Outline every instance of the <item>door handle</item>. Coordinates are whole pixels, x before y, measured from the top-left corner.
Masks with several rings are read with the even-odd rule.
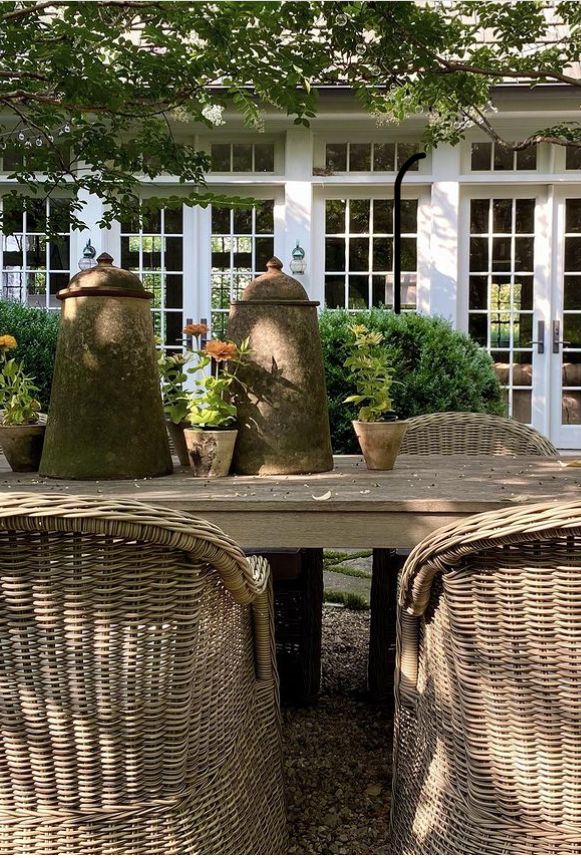
[[[560,340],[561,332],[560,320],[554,320],[552,324],[552,333],[553,353],[557,355],[560,351],[560,347],[570,346],[572,344],[568,341]]]
[[[545,322],[541,320],[538,321],[537,336],[537,340],[530,341],[527,345],[537,345],[537,354],[545,354]]]

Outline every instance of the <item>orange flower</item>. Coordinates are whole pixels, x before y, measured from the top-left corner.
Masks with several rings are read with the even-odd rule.
[[[186,325],[183,329],[183,333],[187,335],[196,337],[202,335],[206,334],[208,331],[208,326],[202,323],[191,323]]]
[[[218,362],[225,362],[233,359],[238,356],[238,349],[235,343],[231,342],[226,342],[218,340],[210,340],[204,345],[204,353]]]
[[[11,335],[2,335],[0,338],[0,349],[4,351],[11,349],[16,348],[17,342],[15,338]]]

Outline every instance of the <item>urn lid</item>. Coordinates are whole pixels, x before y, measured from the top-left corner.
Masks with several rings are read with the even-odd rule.
[[[272,257],[267,263],[267,271],[251,281],[242,294],[240,301],[235,303],[253,302],[260,303],[287,303],[311,305],[318,305],[318,302],[311,302],[306,291],[299,281],[282,271],[283,263],[276,257]]]
[[[149,299],[153,298],[152,293],[146,292],[140,279],[130,271],[113,265],[113,257],[106,253],[102,253],[97,259],[97,265],[93,267],[80,271],[72,277],[67,287],[57,293],[57,299],[64,300],[72,297],[87,296],[98,296],[131,297]]]

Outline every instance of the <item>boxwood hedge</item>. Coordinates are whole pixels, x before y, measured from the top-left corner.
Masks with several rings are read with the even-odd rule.
[[[503,415],[505,411],[500,386],[495,374],[490,356],[468,336],[455,330],[443,318],[423,316],[413,313],[397,315],[380,308],[352,313],[342,310],[326,310],[319,316],[325,366],[333,447],[336,453],[358,453],[358,446],[351,424],[357,409],[342,402],[349,393],[343,364],[346,354],[347,329],[350,324],[361,323],[384,334],[397,383],[392,389],[395,409],[402,418],[428,413],[446,411],[483,412]]]
[[[8,301],[0,301],[0,335],[10,334],[16,338],[18,345],[11,355],[23,362],[26,372],[36,378],[42,410],[46,411],[49,403],[59,321],[59,313],[28,307],[19,303]]]

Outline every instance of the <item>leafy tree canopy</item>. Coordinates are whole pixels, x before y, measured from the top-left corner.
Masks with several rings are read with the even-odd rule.
[[[561,123],[515,141],[505,141],[495,132],[491,96],[493,86],[508,79],[535,85],[554,82],[581,90],[581,80],[572,70],[581,55],[581,4],[577,2],[454,2],[230,2],[162,2],[107,0],[96,2],[40,2],[0,2],[0,145],[13,160],[14,198],[26,193],[49,195],[66,182],[73,198],[96,192],[106,203],[102,227],[133,209],[138,195],[139,176],[175,175],[185,187],[179,204],[232,203],[231,199],[210,193],[204,181],[209,159],[188,142],[188,123],[200,122],[211,128],[222,123],[222,108],[234,105],[249,124],[261,128],[263,105],[270,104],[294,117],[294,122],[307,124],[316,113],[318,84],[328,83],[350,84],[370,112],[387,121],[400,122],[419,111],[427,116],[426,145],[459,141],[468,128],[477,125],[491,137],[518,149],[542,142],[581,146],[581,126],[575,122]],[[73,204],[72,227],[83,227],[81,204]],[[165,196],[165,204],[178,204],[177,197]],[[491,38],[481,41],[483,27]],[[160,203],[161,192],[150,204]]]

